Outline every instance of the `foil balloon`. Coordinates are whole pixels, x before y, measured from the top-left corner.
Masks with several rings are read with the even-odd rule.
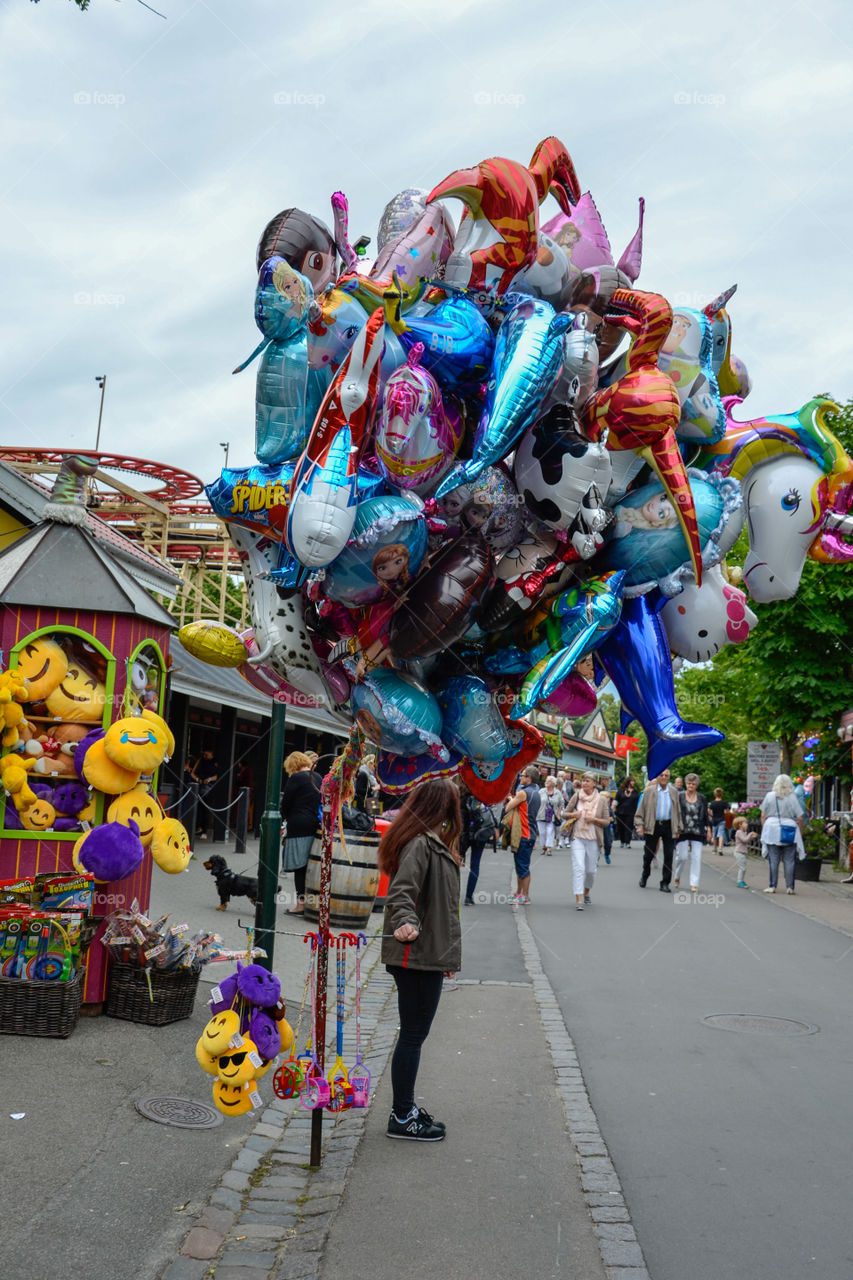
[[[442,739],[450,747],[468,759],[483,776],[490,776],[498,770],[513,746],[505,723],[490,689],[480,677],[463,675],[450,678],[436,690],[436,698],[442,713]]]
[[[323,292],[334,280],[337,262],[335,241],[327,226],[319,219],[299,209],[293,208],[281,211],[268,223],[261,235],[256,254],[257,270],[272,256],[281,256],[298,272],[309,279],[315,296]]]
[[[236,524],[276,539],[281,539],[289,501],[290,485],[295,467],[292,461],[270,466],[256,466],[248,468],[224,468],[217,479],[205,487],[205,492],[216,515],[228,524]]]
[[[589,324],[588,313],[582,313],[574,317],[572,327],[564,337],[562,364],[556,380],[544,404],[546,410],[555,404],[579,409],[593,394],[598,384],[599,368],[599,349],[595,334]]]
[[[496,554],[506,550],[517,542],[529,520],[529,516],[506,470],[501,466],[486,468],[474,482],[448,494],[443,503],[451,507],[454,496],[461,501],[458,518],[461,530],[478,529]]]
[[[681,406],[681,418],[676,434],[680,441],[698,440],[713,444],[723,437],[726,427],[726,418],[713,363],[714,347],[713,327],[710,318],[703,312],[688,308],[679,308],[673,312],[673,326],[659,353],[658,366],[673,381]]]
[[[664,605],[660,616],[666,633],[669,646],[673,653],[693,663],[709,662],[725,645],[745,642],[758,619],[748,607],[746,593],[726,582],[720,565],[707,570],[700,588],[692,580],[684,583],[683,590]]]
[[[200,620],[180,627],[176,635],[185,650],[202,661],[214,666],[229,667],[239,667],[248,657],[247,649],[241,638],[234,629],[215,620]]]
[[[496,343],[492,373],[469,461],[453,469],[435,491],[440,496],[461,485],[473,481],[488,467],[507,455],[526,428],[533,424],[561,368],[563,336],[574,322],[570,314],[555,314],[553,308],[542,300],[511,294],[512,307],[502,325]]]
[[[590,514],[586,522],[591,532],[601,532],[607,522],[603,508],[611,480],[611,456],[601,441],[592,443],[579,434],[572,411],[558,404],[524,434],[518,445],[513,464],[514,480],[528,510],[539,520],[552,529],[565,530],[570,528],[584,507]]]
[[[235,369],[234,374],[242,371],[263,351],[257,375],[255,453],[261,463],[271,463],[296,457],[303,449],[322,395],[322,385],[309,373],[307,336],[308,314],[313,297],[310,281],[298,273],[281,257],[272,257],[262,264],[256,294],[255,319],[265,338],[247,360]]]
[[[547,713],[563,717],[574,718],[590,716],[597,706],[598,696],[594,686],[576,668],[552,691],[549,697],[541,701],[540,708]]]
[[[333,288],[321,295],[311,313],[308,328],[308,363],[312,370],[326,370],[330,379],[351,349],[359,333],[366,323],[369,313],[351,294],[338,288]]]
[[[607,532],[608,540],[600,559],[608,568],[624,570],[626,595],[641,594],[659,584],[669,596],[679,590],[681,577],[691,563],[689,551],[673,503],[658,480],[630,492],[614,510],[615,522]],[[739,485],[720,481],[720,477],[708,477],[691,467],[688,477],[703,565],[717,562],[730,550],[742,527],[743,510]]]
[[[632,449],[645,459],[660,478],[684,535],[697,584],[702,584],[701,544],[690,487],[675,435],[680,419],[681,407],[673,383],[657,366],[657,356],[672,326],[672,311],[667,301],[659,295],[619,289],[612,296],[608,322],[629,331],[635,338],[627,359],[627,372],[613,385],[597,392],[582,409],[579,416],[582,428],[591,439],[598,440],[605,425],[609,430],[607,445],[612,450]]]
[[[355,722],[377,747],[394,754],[407,756],[428,754],[445,764],[449,761],[449,753],[441,738],[442,715],[436,699],[414,679],[387,668],[378,667],[352,686],[351,705]]]
[[[397,235],[383,245],[369,274],[373,279],[390,280],[395,271],[405,285],[419,279],[442,277],[452,250],[454,238],[453,224],[441,204],[427,206],[423,206],[412,222]]]
[[[401,489],[427,493],[452,464],[461,443],[463,428],[460,414],[453,405],[444,401],[439,385],[427,369],[420,367],[424,344],[418,343],[410,350],[407,362],[388,377],[383,394],[381,411],[374,438],[374,447],[377,464],[389,483]]]
[[[634,283],[639,275],[641,266],[644,200],[640,199],[638,229],[619,260],[615,263],[609,239],[592,196],[586,191],[569,212],[559,212],[542,228],[568,256],[572,279],[593,269],[607,266],[614,267],[625,276],[628,283]]]
[[[351,533],[356,514],[358,457],[364,442],[372,404],[376,396],[383,343],[384,316],[381,309],[377,309],[367,323],[331,384],[319,411],[304,454],[300,459],[292,482],[291,499],[286,528],[286,542],[293,555],[309,569],[329,565],[344,547]]]
[[[257,666],[266,665],[280,678],[314,699],[322,706],[331,711],[335,709],[335,701],[324,680],[320,663],[306,628],[302,595],[300,589],[279,587],[268,577],[277,560],[277,546],[257,534],[233,524],[228,531],[239,554],[246,584],[257,654],[249,657],[250,665]]]
[[[538,249],[539,206],[550,191],[555,195],[564,213],[568,213],[581,194],[573,164],[563,143],[553,136],[538,144],[529,166],[501,158],[489,159],[470,169],[455,171],[429,193],[428,202],[455,196],[465,204],[466,210],[444,276],[449,282],[477,290],[496,282],[498,297],[505,293],[515,275],[533,263]]]
[[[392,198],[386,205],[380,217],[377,233],[377,247],[379,254],[391,242],[398,240],[424,212],[427,206],[427,190],[422,188],[407,187]]]
[[[637,719],[648,740],[647,768],[649,778],[657,777],[678,759],[715,745],[724,740],[724,735],[707,725],[683,721],[679,713],[675,701],[669,646],[660,616],[666,598],[659,592],[626,600],[618,623],[596,648],[598,659],[617,688],[622,702],[621,731],[625,732],[631,722]]]
[[[750,546],[743,568],[743,583],[752,598],[761,602],[789,598],[796,593],[807,554],[820,562],[841,563],[853,561],[853,543],[847,530],[853,501],[853,462],[827,424],[827,416],[837,409],[831,401],[818,396],[795,413],[739,422],[731,414],[740,401],[736,398],[726,400],[728,428],[722,441],[698,455],[697,462],[713,472],[741,480]]]
[[[460,638],[467,630],[476,609],[494,579],[494,557],[484,538],[474,530],[448,543],[437,552],[427,567],[408,589],[392,616],[389,637],[390,648],[396,657],[409,660],[420,659],[439,653]]]
[[[494,585],[489,591],[476,615],[478,627],[484,632],[498,632],[517,624],[544,600],[555,594],[565,586],[571,571],[567,556],[573,554],[551,534],[526,533],[516,544],[502,555],[496,568]]]
[[[542,733],[531,724],[524,720],[515,725],[507,725],[507,732],[513,745],[498,770],[489,770],[489,777],[483,777],[474,762],[463,759],[459,769],[459,775],[473,795],[487,805],[499,804],[510,794],[514,780],[525,766],[536,760],[545,748],[545,742]]]
[[[547,301],[557,311],[561,310],[570,299],[572,279],[569,260],[564,250],[540,229],[536,256],[531,264],[513,277],[511,287],[513,293],[527,294]]]
[[[488,378],[496,343],[491,328],[477,306],[466,298],[452,296],[439,303],[425,314],[402,314],[399,292],[389,294],[385,301],[388,326],[408,353],[419,343],[423,349],[421,360],[422,366],[436,377],[445,391],[466,394],[473,392]]]
[[[617,623],[621,615],[624,574],[617,572],[598,579],[589,579],[555,599],[546,618],[534,625],[527,633],[524,660],[529,668],[511,713],[512,720],[521,718],[554,693],[582,658],[597,648],[603,638]],[[502,670],[512,670],[513,652],[511,648],[502,655],[505,663]]]
[[[449,749],[447,763],[442,763],[430,755],[408,756],[396,755],[380,750],[377,755],[375,771],[381,790],[394,794],[406,793],[421,783],[437,778],[451,776],[458,772],[462,758],[458,752]]]
[[[367,500],[359,504],[351,536],[345,548],[325,573],[324,592],[328,598],[349,607],[360,606],[401,594],[420,568],[427,549],[427,534],[422,502],[414,496],[387,495]]]

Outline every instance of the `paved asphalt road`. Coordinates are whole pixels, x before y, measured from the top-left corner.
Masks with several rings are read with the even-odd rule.
[[[749,1276],[751,1280],[851,1280],[853,1264],[849,1175],[851,1138],[848,1080],[853,1059],[853,1022],[849,1016],[853,945],[849,937],[787,909],[761,892],[767,877],[762,863],[750,864],[753,891],[738,890],[721,869],[731,863],[706,856],[699,899],[659,892],[655,870],[645,890],[639,890],[640,844],[628,852],[615,847],[611,866],[601,864],[590,910],[574,911],[565,853],[535,862],[528,919],[575,1045],[599,1123],[621,1181],[653,1280],[724,1280]],[[711,1029],[702,1019],[714,1014],[752,1014],[803,1022],[819,1028],[808,1035],[744,1034]]]

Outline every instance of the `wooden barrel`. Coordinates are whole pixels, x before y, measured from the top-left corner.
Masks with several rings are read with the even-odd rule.
[[[331,879],[330,928],[356,930],[367,928],[379,882],[377,853],[380,836],[378,832],[346,832],[347,857],[338,838],[334,839]],[[305,919],[315,923],[319,917],[319,897],[322,844],[319,835],[315,840],[309,857],[306,873]]]

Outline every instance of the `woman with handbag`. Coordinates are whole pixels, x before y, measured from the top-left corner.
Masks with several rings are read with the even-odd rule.
[[[281,800],[281,811],[286,824],[286,836],[282,847],[281,871],[293,871],[296,902],[286,913],[292,915],[303,915],[307,865],[312,845],[320,823],[321,777],[312,770],[312,760],[306,753],[296,751],[289,754],[284,763],[287,776]]]
[[[555,841],[555,827],[560,823],[564,804],[563,797],[556,785],[556,778],[549,775],[539,793],[540,801],[537,822],[539,837],[545,855],[551,856]]]
[[[795,865],[797,857],[805,859],[805,851],[801,831],[803,820],[803,813],[794,791],[794,785],[790,776],[779,774],[775,780],[771,791],[766,794],[761,806],[761,846],[762,856],[768,858],[770,882],[764,893],[776,893],[779,864],[783,860],[788,895],[794,895]]]
[[[573,890],[576,898],[576,910],[581,911],[590,904],[590,893],[594,883],[599,855],[604,845],[603,827],[610,824],[609,797],[597,789],[595,776],[591,773],[583,773],[580,790],[576,791],[565,806],[563,830],[571,829],[572,837]]]

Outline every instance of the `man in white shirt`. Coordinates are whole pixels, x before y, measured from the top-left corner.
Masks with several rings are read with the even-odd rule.
[[[643,871],[639,882],[640,888],[645,888],[659,842],[663,840],[663,863],[660,885],[661,892],[670,893],[674,847],[682,828],[679,791],[669,783],[670,771],[665,769],[659,776],[647,785],[636,814],[636,825],[639,836],[645,838],[643,858]]]

